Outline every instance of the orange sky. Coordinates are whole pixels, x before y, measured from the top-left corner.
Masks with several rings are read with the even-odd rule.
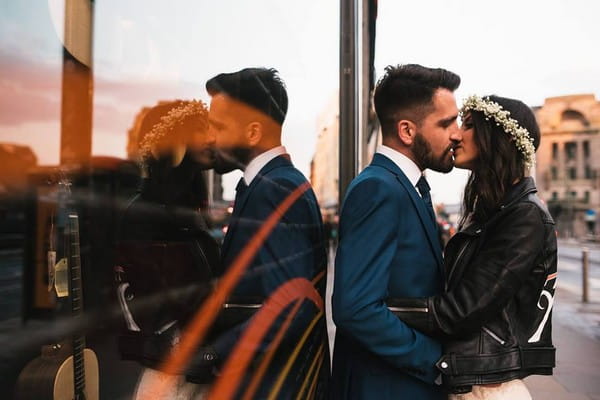
[[[55,64],[33,63],[14,57],[0,57],[0,142],[5,142],[28,145],[36,154],[40,164],[57,164],[59,158],[60,136],[61,83],[62,66]],[[160,100],[176,98],[190,98],[201,89],[178,82],[167,82],[137,81],[117,82],[96,77],[94,83],[93,138],[93,154],[125,157],[126,151],[127,131],[132,124],[136,114],[144,106],[152,106]]]

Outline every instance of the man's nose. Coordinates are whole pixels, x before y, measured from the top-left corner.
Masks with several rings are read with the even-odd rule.
[[[462,141],[462,131],[456,122],[455,122],[452,127],[452,130],[450,136],[451,141],[458,143]]]
[[[207,144],[212,145],[214,145],[216,142],[216,131],[213,127],[209,127],[207,134]]]

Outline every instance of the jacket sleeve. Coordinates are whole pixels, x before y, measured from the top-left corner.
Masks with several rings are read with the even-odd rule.
[[[403,299],[400,305],[408,307],[427,307],[429,316],[425,319],[415,313],[396,313],[400,318],[421,331],[436,337],[454,337],[461,334],[478,330],[488,321],[498,314],[510,301],[536,265],[536,261],[543,249],[545,228],[537,206],[531,203],[522,203],[506,214],[493,230],[487,232],[487,239],[467,265],[464,275],[456,286],[450,291],[430,298],[412,299]]]
[[[333,318],[338,330],[360,342],[371,352],[396,367],[401,369],[423,381],[433,384],[439,373],[434,365],[441,355],[441,348],[438,342],[409,327],[390,312],[384,301],[387,296],[391,265],[397,250],[398,224],[403,223],[402,216],[405,208],[399,195],[394,195],[384,180],[368,179],[358,183],[349,190],[342,209],[340,220],[340,241],[336,257],[332,306]]]

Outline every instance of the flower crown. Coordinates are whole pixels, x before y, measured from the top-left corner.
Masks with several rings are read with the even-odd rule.
[[[462,118],[467,111],[472,110],[482,112],[485,116],[485,120],[493,119],[498,127],[500,126],[513,137],[516,147],[522,154],[524,159],[524,163],[527,168],[532,168],[535,164],[535,148],[531,137],[527,129],[519,125],[517,121],[510,117],[510,112],[503,109],[501,105],[490,100],[489,97],[483,98],[476,95],[472,95],[464,100],[460,113]]]
[[[178,126],[182,125],[188,118],[197,117],[207,122],[208,113],[206,105],[202,101],[194,100],[182,102],[182,104],[172,109],[165,115],[160,118],[160,122],[154,125],[150,131],[145,135],[140,143],[139,153],[143,161],[152,156],[152,150],[153,146],[166,136]]]

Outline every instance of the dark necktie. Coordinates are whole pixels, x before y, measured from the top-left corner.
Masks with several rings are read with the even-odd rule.
[[[248,187],[245,182],[244,177],[241,177],[236,186],[236,194],[234,202],[234,213],[240,206],[239,202],[240,202],[242,197],[244,193]]]
[[[236,187],[236,193],[234,201],[233,210],[228,226],[228,229],[223,240],[222,250],[224,259],[228,258],[227,257],[227,249],[228,249],[232,234],[232,226],[237,223],[238,213],[239,215],[241,204],[241,200],[244,193],[248,187],[245,183],[243,176],[239,181]]]
[[[426,208],[432,219],[435,225],[436,220],[431,199],[430,192],[430,187],[424,176],[421,176],[416,185],[420,193],[425,204]]]
[[[245,182],[244,177],[241,177],[236,186],[236,195],[239,194],[243,193],[247,188],[248,187]]]

